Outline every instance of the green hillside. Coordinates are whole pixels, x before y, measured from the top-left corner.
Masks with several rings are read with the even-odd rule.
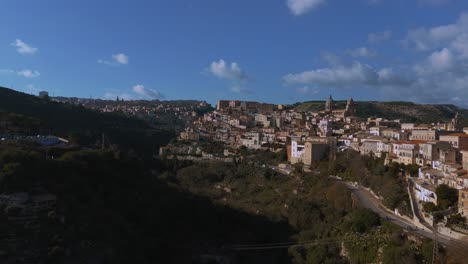
[[[103,132],[111,144],[116,144],[122,147],[127,147],[139,151],[144,151],[148,152],[156,150],[161,145],[166,144],[173,135],[171,131],[158,130],[147,125],[144,121],[134,118],[129,117],[116,113],[103,113],[78,106],[70,104],[55,102],[12,90],[7,88],[0,87],[0,112],[7,113],[13,113],[29,119],[36,120],[35,125],[25,128],[33,133],[52,134],[65,137],[83,145],[87,145],[99,143]],[[37,123],[41,124],[38,129]]]
[[[399,102],[401,101],[389,102],[363,101],[355,101],[357,116],[361,118],[366,118],[372,116],[377,117],[381,117],[389,119],[400,119],[407,122],[432,123],[442,121],[447,121],[454,117],[457,112],[463,113],[465,123],[468,123],[468,110],[453,105],[443,104],[418,104],[410,102]],[[294,106],[296,111],[311,111],[315,112],[322,111],[325,105],[325,101],[307,101],[309,102],[297,103]],[[346,107],[346,101],[336,101],[335,105],[338,110]]]
[[[76,129],[100,129],[106,127],[122,127],[120,126],[139,128],[146,128],[145,124],[139,120],[135,119],[131,119],[121,115],[102,113],[69,104],[65,104],[42,99],[41,98],[6,88],[0,87],[0,111],[14,113],[39,119],[45,122],[45,126],[58,132],[63,130]]]

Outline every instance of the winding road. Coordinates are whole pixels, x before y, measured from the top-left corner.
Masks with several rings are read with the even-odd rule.
[[[422,225],[419,227],[412,222],[402,217],[396,215],[384,208],[380,200],[367,190],[359,186],[356,186],[349,182],[344,181],[337,177],[332,176],[330,177],[345,185],[352,193],[362,206],[371,210],[378,214],[380,217],[384,218],[393,223],[408,230],[408,232],[431,239],[434,239],[434,234],[432,229]],[[439,244],[443,245],[457,254],[458,258],[468,259],[468,241],[466,240],[453,238],[437,232],[437,240]]]
[[[408,230],[408,231],[430,239],[434,239],[434,235],[433,230],[426,227],[421,227],[414,224],[413,222],[401,217],[394,214],[385,209],[381,203],[381,201],[368,191],[360,186],[355,186],[349,182],[338,180],[343,184],[349,189],[351,190],[355,198],[359,201],[362,206],[371,210],[378,214],[380,217],[384,218],[393,223]],[[438,233],[437,237],[439,242],[444,245],[449,245],[454,239],[439,233]],[[461,241],[459,241],[465,243],[467,242]]]

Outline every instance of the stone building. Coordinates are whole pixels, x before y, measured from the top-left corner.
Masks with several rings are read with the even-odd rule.
[[[330,95],[327,101],[326,102],[325,107],[325,111],[328,112],[332,112],[334,109],[334,102],[331,95]]]
[[[410,139],[413,140],[422,140],[427,141],[436,140],[438,137],[437,131],[436,130],[428,129],[413,129],[411,133],[411,135]]]
[[[443,141],[451,143],[453,147],[454,147],[460,150],[468,150],[468,134],[460,133],[454,133],[456,134],[441,135],[440,137],[440,141]]]
[[[467,215],[468,213],[468,188],[464,188],[464,189],[459,190],[458,209],[458,212],[463,216]]]
[[[462,116],[461,114],[457,112],[455,116],[451,121],[448,126],[447,130],[452,131],[461,131],[463,129],[462,124]]]
[[[333,100],[331,94],[325,104],[325,112],[330,113],[334,116],[341,118],[352,117],[356,115],[354,100],[351,97],[347,102],[346,107],[343,109],[337,109],[335,108],[335,104]]]

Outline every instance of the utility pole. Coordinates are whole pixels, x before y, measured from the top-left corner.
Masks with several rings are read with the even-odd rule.
[[[433,249],[432,260],[432,264],[435,264],[439,262],[437,260],[438,256],[438,246],[437,235],[437,231],[434,231],[434,236]]]
[[[102,150],[106,149],[105,148],[105,135],[106,134],[102,133]]]
[[[434,218],[434,215],[438,213],[439,212],[434,212],[433,214],[433,233],[434,235],[433,248],[432,260],[432,264],[437,264],[438,262],[438,249],[439,249],[437,233],[438,233],[437,226],[437,224]]]

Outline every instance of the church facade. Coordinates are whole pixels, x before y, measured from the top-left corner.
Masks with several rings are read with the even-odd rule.
[[[335,109],[335,104],[331,95],[330,95],[328,99],[325,104],[325,113],[331,114],[337,117],[344,118],[348,117],[352,117],[356,115],[356,113],[354,101],[351,97],[347,102],[345,109]]]

